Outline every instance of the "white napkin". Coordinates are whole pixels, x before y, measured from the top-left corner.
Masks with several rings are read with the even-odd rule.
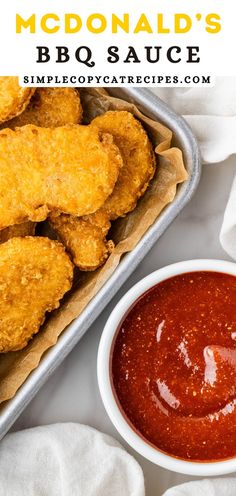
[[[165,492],[163,496],[236,496],[236,478],[228,478],[226,479],[213,479],[198,481],[191,482],[179,485],[170,489]]]
[[[236,176],[235,176],[232,187],[227,206],[225,211],[223,223],[220,235],[220,239],[222,246],[229,255],[236,260]]]
[[[203,162],[208,163],[215,163],[220,162],[236,152],[236,78],[232,77],[222,77],[216,79],[216,83],[214,87],[209,87],[205,86],[201,87],[183,88],[156,88],[151,91],[156,94],[173,108],[178,113],[184,116],[197,138],[200,145]]]
[[[70,423],[65,423],[33,428],[16,433],[8,434],[0,443],[0,496],[144,496],[145,492],[142,471],[137,462],[114,439],[87,426]]]
[[[236,78],[232,77],[216,78],[216,85],[210,88],[206,86],[195,88],[158,88],[151,90],[165,101],[178,113],[183,115],[189,124],[198,140],[201,149],[202,159],[204,163],[215,163],[220,162],[226,159],[231,155],[236,153]],[[224,249],[230,256],[236,260],[236,179],[235,179],[228,202],[220,235],[220,241]],[[236,171],[236,157],[235,159],[235,173]]]

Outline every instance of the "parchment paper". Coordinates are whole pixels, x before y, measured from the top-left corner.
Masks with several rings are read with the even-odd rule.
[[[84,122],[88,123],[92,118],[108,110],[128,110],[141,120],[155,146],[158,162],[156,175],[144,196],[139,202],[135,210],[124,218],[117,220],[112,227],[112,236],[116,244],[116,247],[104,266],[100,269],[92,273],[76,273],[74,288],[66,297],[62,303],[60,309],[50,315],[40,331],[30,342],[24,350],[0,355],[0,403],[12,397],[25,380],[32,370],[36,368],[44,352],[57,342],[58,337],[73,320],[78,316],[115,270],[122,255],[133,249],[167,204],[175,198],[177,184],[187,180],[187,174],[183,161],[182,152],[177,148],[171,148],[172,132],[163,125],[148,118],[139,112],[135,106],[124,101],[110,97],[104,90],[96,89],[85,89],[80,91],[84,110]]]

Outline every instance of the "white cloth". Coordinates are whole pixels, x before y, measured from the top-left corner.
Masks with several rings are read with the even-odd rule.
[[[145,492],[142,471],[137,462],[114,439],[87,426],[69,423],[38,427],[7,435],[1,442],[0,447],[0,496],[144,496]]]
[[[220,235],[220,239],[222,246],[225,250],[232,258],[236,260],[236,176],[235,176],[232,187],[225,213]]]
[[[156,88],[151,90],[169,105],[178,113],[184,116],[197,138],[200,145],[203,162],[208,163],[215,163],[220,162],[236,152],[236,78],[232,77],[222,77],[216,79],[216,85],[212,88],[207,86],[187,88]]]
[[[163,496],[236,496],[236,478],[227,478],[225,479],[205,479],[201,481],[196,481],[183,484],[172,488],[166,491]]]
[[[202,159],[204,163],[215,163],[220,162],[226,159],[231,155],[236,153],[236,78],[232,77],[216,78],[216,84],[213,88],[205,86],[197,88],[157,88],[152,91],[165,101],[178,113],[183,115],[189,124],[198,140],[201,151]],[[224,249],[230,256],[236,260],[236,177],[235,179],[226,210],[220,236],[220,241]],[[235,159],[235,173],[236,171],[236,157]]]

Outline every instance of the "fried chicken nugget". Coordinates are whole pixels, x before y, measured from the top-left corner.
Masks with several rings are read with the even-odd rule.
[[[25,109],[29,102],[32,95],[34,94],[35,90],[34,88],[21,87],[19,86],[18,77],[2,76],[0,79],[0,124],[20,114]]]
[[[107,241],[106,236],[110,227],[110,222],[106,215],[100,210],[94,214],[79,218],[70,215],[50,216],[50,224],[54,231],[70,253],[75,264],[81,270],[92,271],[104,263],[108,256],[114,248],[114,244],[112,240]]]
[[[35,233],[36,223],[30,221],[26,221],[26,222],[19,224],[13,225],[4,229],[0,231],[0,243],[3,243],[7,241],[12,238],[17,237],[34,236]]]
[[[82,108],[78,91],[73,88],[41,88],[37,89],[25,111],[17,117],[4,124],[12,129],[26,125],[31,124],[41,127],[58,127],[70,124],[78,124],[82,118]]]
[[[115,144],[111,135],[104,133],[94,126],[83,126],[77,125],[60,127],[52,129],[28,125],[15,130],[5,129],[0,132],[0,229],[29,220],[38,222],[45,219],[50,211],[54,210],[79,216],[91,213],[100,208],[113,190],[120,168],[123,164],[119,150]]]
[[[45,314],[57,308],[62,297],[72,286],[73,266],[62,245],[47,238],[32,237],[13,238],[0,246],[0,352],[16,351],[25,347],[34,334],[38,332],[45,319]]]
[[[91,123],[91,127],[96,127],[103,132],[110,132],[113,136],[115,142],[120,149],[124,165],[120,172],[118,179],[112,194],[108,198],[102,207],[96,213],[78,219],[67,215],[61,215],[56,218],[52,216],[50,221],[53,228],[70,253],[75,264],[82,270],[94,270],[105,262],[114,246],[112,241],[107,241],[106,237],[110,227],[110,221],[114,220],[126,214],[134,209],[139,198],[143,195],[147,188],[150,181],[153,177],[155,170],[155,157],[151,143],[144,129],[139,121],[130,113],[126,111],[109,111],[104,114],[94,119]]]

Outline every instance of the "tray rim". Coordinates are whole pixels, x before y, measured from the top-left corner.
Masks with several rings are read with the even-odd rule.
[[[0,417],[0,440],[6,434],[16,420],[46,381],[80,340],[92,324],[146,255],[192,197],[196,190],[201,176],[201,160],[198,144],[190,128],[184,119],[178,115],[165,103],[159,98],[148,90],[141,88],[109,88],[108,91],[113,95],[130,101],[134,103],[149,116],[159,120],[170,127],[181,143],[189,173],[189,177],[187,181],[179,186],[175,198],[161,213],[157,220],[148,230],[133,250],[125,255],[115,271],[79,316],[63,332],[55,345],[45,352],[38,365],[30,374],[12,399],[6,401],[1,408]]]

